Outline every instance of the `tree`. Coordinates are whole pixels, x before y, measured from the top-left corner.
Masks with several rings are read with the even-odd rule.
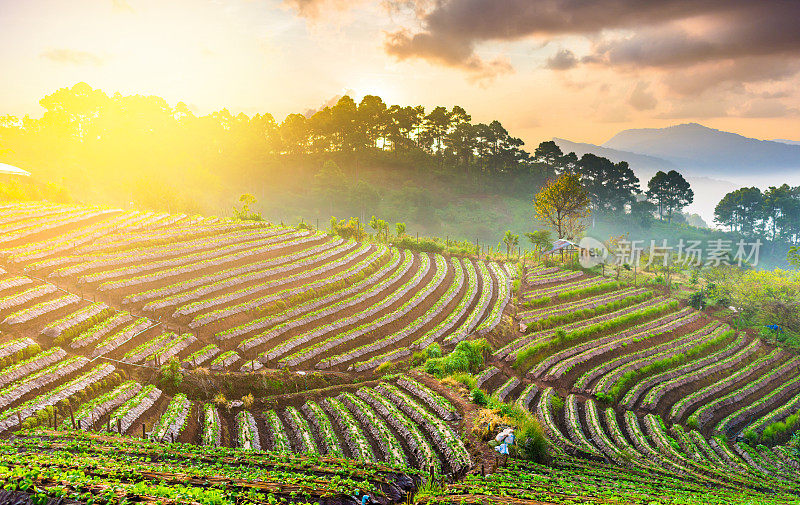
[[[552,241],[551,234],[549,230],[536,230],[536,231],[525,234],[533,246],[535,251],[538,256],[543,250],[552,246]]]
[[[795,268],[800,269],[800,246],[792,246],[789,250],[787,254],[787,262]]]
[[[335,198],[339,197],[344,193],[346,188],[344,171],[333,161],[329,160],[324,163],[322,168],[314,175],[314,190],[322,200],[327,200],[329,205],[331,214],[333,214],[333,202]]]
[[[645,200],[638,200],[631,203],[630,208],[630,216],[633,218],[638,220],[640,225],[643,228],[649,228],[653,220],[653,214],[656,212],[657,208],[655,204],[648,200],[644,199]]]
[[[640,193],[639,180],[625,161],[615,164],[606,158],[597,156],[587,152],[579,161],[578,165],[583,184],[592,197],[594,208],[599,211],[612,212],[624,212],[626,207],[635,201],[636,194]]]
[[[241,204],[241,208],[234,208],[233,214],[235,219],[244,220],[263,221],[261,214],[256,212],[251,212],[251,206],[256,204],[256,199],[252,194],[246,193],[239,196],[239,201]]]
[[[402,236],[405,233],[406,229],[406,224],[401,222],[399,222],[395,224],[396,234],[398,238]]]
[[[575,174],[566,172],[557,179],[548,181],[544,187],[537,194],[533,199],[537,219],[555,231],[559,238],[572,240],[582,233],[586,226],[585,220],[591,215],[589,194],[580,182],[580,178]]]
[[[503,242],[507,248],[507,258],[511,257],[510,256],[511,249],[519,244],[519,235],[515,235],[509,230],[507,230],[503,238]]]
[[[682,175],[675,170],[671,170],[667,174],[662,171],[658,171],[648,184],[647,196],[655,201],[658,206],[659,217],[662,221],[665,214],[668,222],[671,222],[672,216],[675,211],[679,211],[693,202],[694,194],[688,182],[684,179]]]
[[[714,218],[715,222],[729,227],[731,231],[738,231],[750,235],[760,228],[760,222],[764,214],[764,198],[760,190],[755,187],[738,189],[725,195],[715,208]]]
[[[370,227],[376,232],[376,236],[380,241],[382,238],[388,242],[389,226],[385,220],[376,218],[376,216],[372,216],[369,222]]]

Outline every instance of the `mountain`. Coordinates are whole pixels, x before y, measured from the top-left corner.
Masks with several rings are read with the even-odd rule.
[[[664,159],[632,152],[618,150],[593,144],[573,142],[565,139],[557,138],[552,139],[561,149],[565,153],[574,152],[579,158],[585,154],[590,153],[607,158],[613,162],[617,163],[621,161],[626,161],[634,170],[653,174],[657,171],[667,171],[679,168],[672,163]]]
[[[666,159],[634,152],[619,150],[587,143],[579,143],[559,138],[552,138],[564,153],[573,152],[579,157],[586,153],[590,153],[607,158],[613,162],[626,161],[639,179],[643,190],[647,190],[647,183],[657,171],[677,170],[683,174],[695,192],[694,203],[684,209],[691,213],[698,213],[708,224],[713,221],[714,209],[717,203],[729,192],[739,188],[741,184],[704,176],[695,176],[678,165]]]
[[[749,138],[733,133],[712,129],[696,123],[688,123],[665,128],[649,129],[632,129],[621,131],[600,147],[663,159],[678,167],[683,174],[695,176],[737,177],[770,172],[774,174],[789,173],[800,169],[800,145]]]
[[[800,145],[800,141],[785,139],[772,139],[773,142],[784,143],[784,144],[795,145]]]

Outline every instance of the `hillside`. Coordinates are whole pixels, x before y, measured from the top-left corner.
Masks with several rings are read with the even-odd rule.
[[[281,502],[358,503],[365,492],[377,503],[486,503],[507,495],[523,503],[647,503],[672,495],[677,503],[785,503],[798,499],[797,452],[789,443],[800,407],[800,356],[680,303],[655,287],[634,286],[582,272],[530,262],[519,269],[512,263],[399,249],[381,242],[348,240],[323,231],[217,218],[34,203],[0,204],[0,265],[0,479],[11,499],[32,494],[84,501],[124,497],[206,503]],[[487,412],[474,400],[478,388],[492,395],[493,416],[507,416],[513,408],[537,420],[547,440],[547,462],[513,461],[501,469],[477,429]],[[492,348],[481,354],[482,336]],[[59,432],[36,431],[49,425]]]

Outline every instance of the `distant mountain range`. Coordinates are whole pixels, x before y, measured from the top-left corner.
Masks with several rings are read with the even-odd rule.
[[[706,127],[696,123],[688,123],[665,128],[651,129],[632,129],[621,131],[602,145],[584,144],[557,138],[553,139],[566,152],[573,151],[580,156],[587,151],[616,161],[625,160],[635,169],[648,171],[676,169],[686,176],[703,176],[724,179],[767,175],[796,174],[800,169],[800,141],[780,139],[772,140],[759,140]]]
[[[780,139],[771,141],[755,139],[706,127],[696,123],[690,123],[657,129],[632,129],[621,131],[602,145],[575,142],[558,138],[553,139],[564,152],[575,152],[578,157],[589,152],[616,162],[627,161],[640,179],[642,188],[646,189],[648,180],[658,171],[676,170],[682,173],[695,191],[695,202],[686,210],[698,213],[711,223],[714,207],[725,194],[744,185],[777,185],[788,179],[790,184],[800,171],[800,142]]]
[[[771,141],[775,142],[793,145],[800,145],[800,141],[784,139],[774,139]]]

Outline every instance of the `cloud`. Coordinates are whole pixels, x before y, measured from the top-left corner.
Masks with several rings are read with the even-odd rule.
[[[365,2],[367,0],[283,0],[283,4],[296,12],[301,17],[312,20],[318,20],[327,12],[333,11],[342,12],[349,10],[357,5]]]
[[[629,96],[628,103],[635,109],[641,111],[654,109],[658,102],[652,93],[648,89],[650,84],[639,81],[636,85]]]
[[[419,27],[412,31],[401,29],[388,34],[385,41],[386,53],[401,59],[417,58],[473,72],[485,71],[488,64],[479,55],[479,44],[491,41],[513,41],[532,38],[547,40],[570,36],[583,36],[592,43],[591,51],[579,59],[568,49],[563,49],[546,61],[546,67],[555,70],[571,69],[579,63],[624,69],[654,68],[667,74],[670,69],[743,58],[780,57],[791,59],[800,59],[800,31],[796,27],[796,20],[800,18],[800,1],[706,0],[599,0],[588,2],[569,0],[486,0],[432,1],[388,0],[393,10],[407,9],[416,17]]]
[[[49,49],[41,53],[40,57],[44,58],[57,63],[83,66],[88,65],[101,66],[105,64],[106,57],[94,53],[63,48],[58,49]]]
[[[777,100],[769,100],[757,99],[746,104],[733,114],[740,117],[755,118],[773,118],[780,117],[797,116],[800,112],[797,108],[789,107],[783,103]]]
[[[437,38],[425,33],[411,34],[407,29],[388,34],[384,46],[387,53],[401,61],[418,57],[447,66],[466,70],[470,72],[474,81],[484,81],[512,71],[510,63],[505,58],[497,58],[490,61],[486,61],[472,53],[472,47],[464,47],[458,39],[447,39]]]
[[[561,49],[554,55],[547,59],[545,67],[554,70],[567,70],[575,67],[578,63],[578,59],[572,51],[567,49]]]
[[[687,100],[674,103],[668,111],[659,114],[654,117],[661,119],[702,119],[724,117],[729,116],[728,110],[730,105],[724,100]]]
[[[112,0],[112,8],[113,12],[117,13],[134,14],[135,12],[134,8],[125,0]]]
[[[337,104],[340,99],[345,96],[354,96],[354,90],[350,89],[346,89],[342,94],[338,94],[331,97],[323,102],[320,106],[316,108],[312,108],[305,110],[302,114],[307,118],[312,116],[316,113],[328,107],[332,107]]]

